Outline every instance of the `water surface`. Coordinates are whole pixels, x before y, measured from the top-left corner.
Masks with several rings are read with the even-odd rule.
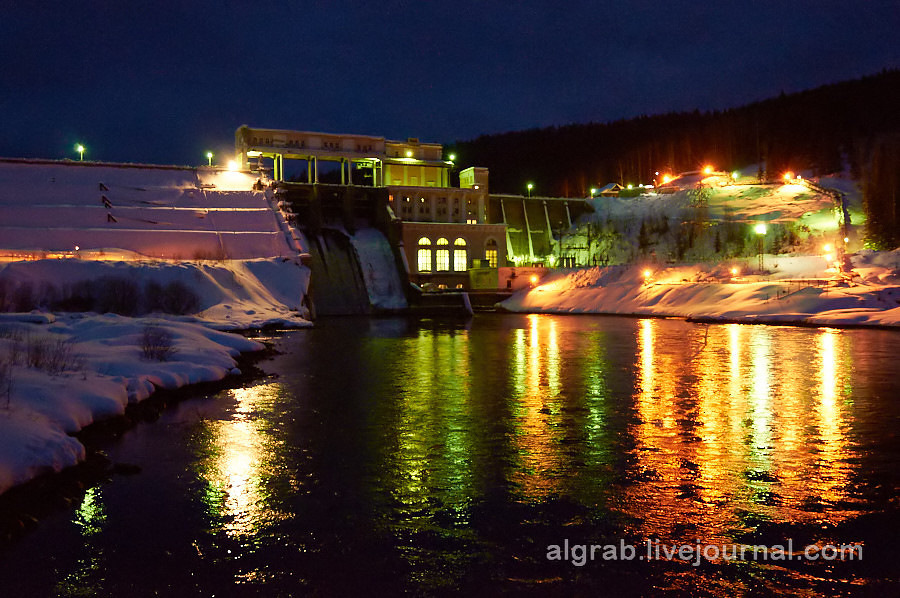
[[[896,332],[697,324],[676,320],[580,316],[490,315],[464,323],[354,318],[323,319],[313,328],[273,338],[282,354],[261,365],[271,375],[248,387],[186,401],[106,447],[113,461],[139,464],[141,472],[88,489],[77,507],[53,516],[0,557],[0,585],[5,595],[192,596],[392,595],[495,594],[524,595],[895,595],[900,589],[892,559],[899,555],[891,534],[900,529],[897,502],[900,455]],[[862,561],[686,561],[643,558],[650,546],[713,545],[862,544]],[[627,560],[548,560],[549,547],[567,544],[634,545],[638,557]]]

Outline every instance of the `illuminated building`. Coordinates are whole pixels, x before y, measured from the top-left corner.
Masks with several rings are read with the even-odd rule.
[[[429,283],[450,288],[469,287],[469,269],[476,265],[497,267],[505,266],[507,261],[506,224],[488,220],[488,168],[470,167],[459,172],[460,187],[451,187],[452,160],[444,159],[442,144],[421,142],[414,137],[400,142],[381,137],[251,128],[244,126],[236,131],[235,148],[239,162],[245,170],[260,169],[262,174],[270,174],[275,181],[284,182],[290,177],[292,182],[309,185],[326,184],[386,190],[386,201],[393,217],[402,220],[401,238],[411,281],[421,284]],[[287,168],[292,162],[299,174],[291,175]]]
[[[421,142],[418,138],[396,141],[374,136],[251,128],[243,125],[235,133],[236,158],[242,169],[256,172],[279,183],[290,183],[296,186],[329,186],[330,201],[339,203],[351,193],[365,194],[387,204],[392,219],[402,222],[399,235],[410,280],[421,285],[430,283],[439,287],[499,286],[497,270],[507,266],[554,265],[558,262],[561,236],[583,212],[591,209],[583,199],[556,198],[536,196],[508,195],[489,194],[489,173],[486,167],[469,167],[458,172],[459,187],[452,186],[454,167],[453,155],[445,158],[442,144]],[[345,215],[345,222],[354,218]]]

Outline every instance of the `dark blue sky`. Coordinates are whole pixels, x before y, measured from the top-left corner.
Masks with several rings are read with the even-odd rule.
[[[458,1],[198,2],[190,1],[66,2],[66,8],[50,7],[51,3],[0,0],[0,157],[73,158],[77,140],[87,145],[86,159],[199,165],[206,151],[230,152],[238,125],[420,138],[445,143],[489,133],[587,121],[603,122],[658,112],[732,107],[760,99],[900,67],[900,6],[896,0],[698,2],[694,1]]]

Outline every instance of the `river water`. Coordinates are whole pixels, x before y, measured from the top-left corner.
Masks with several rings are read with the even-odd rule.
[[[271,337],[281,354],[260,364],[269,376],[247,387],[184,401],[103,448],[115,462],[140,466],[137,475],[119,475],[86,491],[79,504],[51,516],[0,556],[0,596],[222,596],[449,595],[752,596],[892,596],[900,593],[895,533],[900,532],[900,408],[897,364],[898,332],[693,323],[675,319],[643,319],[599,316],[479,315],[467,323],[361,318],[321,319],[315,328]],[[803,559],[805,546],[854,548],[844,559]],[[769,547],[734,559],[740,546]]]

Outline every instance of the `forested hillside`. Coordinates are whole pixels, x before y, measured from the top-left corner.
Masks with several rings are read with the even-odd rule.
[[[724,171],[760,163],[760,177],[777,178],[782,172],[810,170],[815,176],[849,168],[855,177],[864,182],[871,221],[882,224],[876,232],[888,246],[899,242],[897,176],[900,166],[900,70],[885,70],[880,74],[800,92],[721,111],[660,114],[607,123],[576,124],[485,136],[455,143],[446,150],[456,153],[459,167],[474,165],[489,167],[492,192],[523,193],[527,182],[533,182],[535,195],[587,197],[590,188],[614,181],[623,184],[653,183],[656,173],[696,170],[708,163]]]

